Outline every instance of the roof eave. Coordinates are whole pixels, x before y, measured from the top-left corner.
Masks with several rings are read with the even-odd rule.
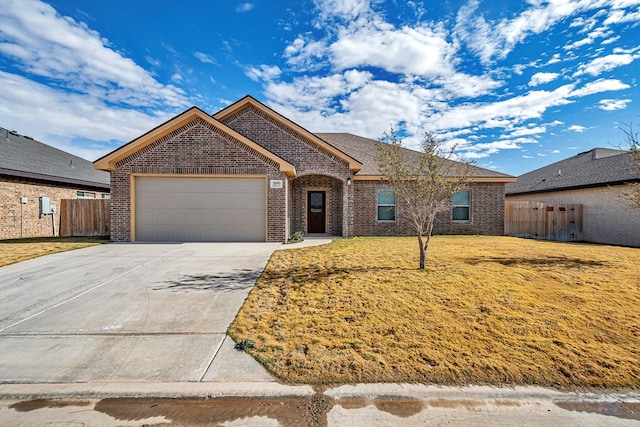
[[[15,176],[15,177],[31,179],[42,181],[76,185],[79,186],[88,187],[110,191],[110,184],[71,178],[61,177],[22,171],[18,171],[4,168],[0,168],[0,175]]]
[[[516,177],[508,177],[473,177],[469,178],[469,182],[480,183],[509,183],[518,181]],[[385,177],[382,175],[368,174],[370,175],[356,175],[353,180],[372,181],[378,181],[385,180]]]
[[[548,188],[544,189],[523,191],[515,192],[507,192],[506,195],[509,196],[515,196],[531,194],[549,193],[550,192],[566,191],[582,189],[595,188],[613,186],[622,185],[626,185],[640,182],[640,178],[636,179],[624,180],[587,184],[572,186],[560,187]]]

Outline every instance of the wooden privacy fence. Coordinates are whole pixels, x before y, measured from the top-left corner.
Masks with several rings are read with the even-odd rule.
[[[579,204],[546,204],[541,202],[519,201],[506,202],[505,221],[505,234],[512,236],[561,241],[581,241],[583,237],[582,232],[582,222],[583,206]]]
[[[62,199],[60,209],[60,236],[108,236],[110,233],[109,229],[110,221],[110,199]]]

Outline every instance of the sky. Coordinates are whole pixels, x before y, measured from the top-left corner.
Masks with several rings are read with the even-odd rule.
[[[454,147],[459,157],[474,161],[476,165],[516,176],[596,147],[625,147],[624,127],[640,123],[640,0],[498,0],[436,1],[325,0],[175,1],[163,0],[0,0],[0,125],[93,161],[195,105],[212,114],[248,94],[312,132],[347,132],[379,140],[393,127],[409,148],[417,148],[425,132],[434,133],[446,147]]]

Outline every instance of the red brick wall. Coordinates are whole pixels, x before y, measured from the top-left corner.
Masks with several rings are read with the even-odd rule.
[[[116,168],[111,174],[111,219],[112,241],[130,241],[131,225],[130,186],[132,174],[163,174],[212,176],[219,175],[265,175],[270,179],[282,180],[286,183],[286,176],[280,172],[277,164],[266,157],[221,132],[207,123],[198,119],[187,124],[116,164]],[[286,217],[286,188],[278,189],[269,188],[267,196],[267,241],[282,242],[286,240],[288,232]]]
[[[471,194],[471,222],[452,222],[451,217],[451,208],[436,217],[433,234],[467,234],[490,235],[504,235],[504,183],[472,183],[469,187]],[[376,235],[380,236],[413,235],[414,229],[404,211],[402,204],[398,203],[396,213],[396,222],[377,222],[376,217],[377,189],[392,188],[383,181],[358,181],[354,182],[355,223],[353,235]]]
[[[99,198],[102,192],[84,187],[74,187],[52,183],[41,182],[22,178],[7,176],[0,176],[0,239],[21,238],[21,217],[22,219],[22,237],[50,237],[54,235],[51,215],[47,215],[40,219],[39,214],[39,197],[49,197],[50,203],[58,207],[58,212],[54,214],[56,231],[55,235],[59,236],[60,214],[60,199],[77,199],[77,191],[88,191],[96,193]],[[25,197],[29,200],[22,207],[22,218],[20,198]]]

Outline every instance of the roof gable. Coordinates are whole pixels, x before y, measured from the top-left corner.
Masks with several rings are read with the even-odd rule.
[[[328,143],[314,134],[261,103],[251,96],[247,95],[242,99],[213,115],[215,119],[221,122],[242,110],[250,106],[265,114],[295,132],[302,135],[303,137],[347,163],[351,171],[357,172],[362,169],[363,164],[345,152]]]
[[[94,162],[94,167],[101,170],[110,171],[114,169],[117,162],[135,153],[193,120],[200,119],[239,141],[248,147],[258,152],[279,165],[280,171],[289,176],[296,176],[295,168],[292,164],[281,158],[223,124],[197,107],[193,107],[189,109],[141,136],[99,159]]]
[[[109,189],[109,174],[94,169],[90,161],[22,135],[0,127],[0,173],[7,175],[71,184],[96,187]]]
[[[519,176],[517,183],[508,185],[505,192],[510,195],[533,193],[619,184],[627,182],[640,181],[640,172],[634,167],[633,159],[627,151],[598,148],[590,150]]]

